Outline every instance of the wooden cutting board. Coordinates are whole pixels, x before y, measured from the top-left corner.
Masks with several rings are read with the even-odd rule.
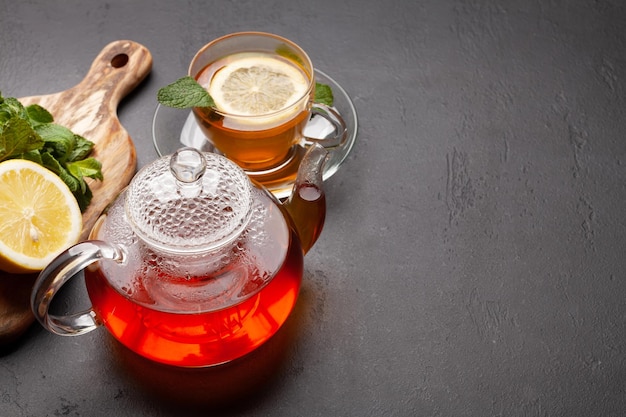
[[[25,97],[18,99],[25,105],[36,103],[47,109],[53,116],[56,123],[64,126],[96,144],[92,155],[102,163],[103,181],[89,180],[89,185],[93,193],[93,199],[87,210],[83,214],[83,228],[81,240],[86,239],[93,225],[102,211],[130,181],[136,170],[136,151],[131,138],[120,122],[117,116],[117,108],[121,100],[136,87],[150,73],[152,66],[152,56],[147,48],[133,41],[119,40],[109,44],[97,55],[84,79],[77,85],[65,91],[46,95]],[[19,275],[0,272],[0,346],[13,342],[33,323],[34,317],[30,309],[30,292],[37,275]]]

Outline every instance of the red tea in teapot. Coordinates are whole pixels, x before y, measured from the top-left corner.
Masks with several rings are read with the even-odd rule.
[[[148,359],[167,364],[186,367],[210,366],[230,361],[249,353],[271,337],[284,323],[295,305],[303,273],[303,256],[318,238],[325,215],[325,196],[321,189],[321,166],[327,153],[320,145],[314,145],[303,159],[292,197],[283,205],[265,189],[253,185],[243,171],[232,162],[217,154],[204,154],[186,147],[170,157],[161,158],[143,169],[97,221],[88,240],[70,247],[51,262],[40,274],[34,286],[31,304],[36,319],[51,332],[62,335],[84,334],[102,325],[125,346]],[[48,308],[59,288],[83,269],[86,285],[92,305],[87,311],[68,315],[49,314]]]
[[[140,245],[129,246],[128,263],[138,262],[145,265],[121,267],[112,261],[100,261],[98,266],[92,265],[85,270],[86,286],[98,321],[107,327],[116,338],[132,350],[153,360],[179,366],[202,366],[226,362],[249,353],[272,336],[285,321],[295,304],[299,290],[303,271],[302,247],[295,231],[289,228],[281,210],[264,195],[267,205],[257,205],[250,224],[254,227],[256,216],[262,223],[254,233],[255,242],[248,242],[247,232],[233,243],[205,260],[189,258],[174,266],[159,265],[158,254]],[[93,228],[92,238],[109,240],[128,233],[124,225],[102,223]],[[197,276],[192,273],[194,262],[211,262],[211,273]],[[128,277],[124,275],[128,270],[141,271],[141,276]],[[124,208],[113,205],[108,214],[113,215]],[[270,277],[266,271],[273,271]]]
[[[249,353],[273,335],[286,320],[296,301],[300,286],[303,265],[299,244],[292,244],[283,265],[273,278],[261,291],[239,303],[222,309],[183,313],[161,310],[156,306],[152,307],[132,301],[111,286],[100,270],[85,271],[87,289],[98,317],[116,338],[133,351],[157,361],[180,366],[203,366],[208,363],[215,364],[226,362]],[[163,277],[176,280],[181,278]],[[145,293],[139,296],[147,297]]]

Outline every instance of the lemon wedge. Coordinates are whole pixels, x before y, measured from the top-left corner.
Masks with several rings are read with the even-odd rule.
[[[0,270],[13,273],[28,273],[40,271],[59,253],[78,241],[82,228],[82,214],[75,198],[65,183],[53,172],[31,161],[18,159],[0,162]]]
[[[309,86],[309,81],[301,69],[278,57],[260,54],[248,55],[233,57],[230,62],[216,72],[211,81],[208,90],[215,103],[217,109],[232,114],[250,116],[258,116],[279,111],[288,107],[297,102],[306,92]]]

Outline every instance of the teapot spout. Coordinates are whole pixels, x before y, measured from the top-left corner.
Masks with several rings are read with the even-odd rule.
[[[284,205],[293,222],[301,243],[304,255],[310,250],[320,235],[324,224],[326,211],[326,200],[323,188],[323,168],[328,156],[328,151],[322,146],[316,143],[311,146],[307,151],[301,162],[293,189],[290,196]]]

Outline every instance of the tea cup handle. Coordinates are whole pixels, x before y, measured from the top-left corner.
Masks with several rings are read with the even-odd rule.
[[[76,244],[60,254],[40,273],[35,283],[31,297],[31,308],[36,318],[44,328],[53,333],[64,336],[80,335],[94,330],[98,325],[93,307],[83,311],[67,315],[53,315],[48,312],[51,303],[54,297],[65,283],[90,264],[101,259],[110,259],[120,263],[124,262],[124,252],[121,247],[108,244],[101,241],[92,240]]]
[[[314,117],[321,117],[327,120],[334,128],[334,132],[330,133],[324,138],[314,138],[305,136],[304,143],[307,146],[317,143],[328,149],[339,148],[345,145],[348,135],[347,127],[341,115],[333,108],[321,103],[313,103],[311,111],[311,118],[309,124]]]

